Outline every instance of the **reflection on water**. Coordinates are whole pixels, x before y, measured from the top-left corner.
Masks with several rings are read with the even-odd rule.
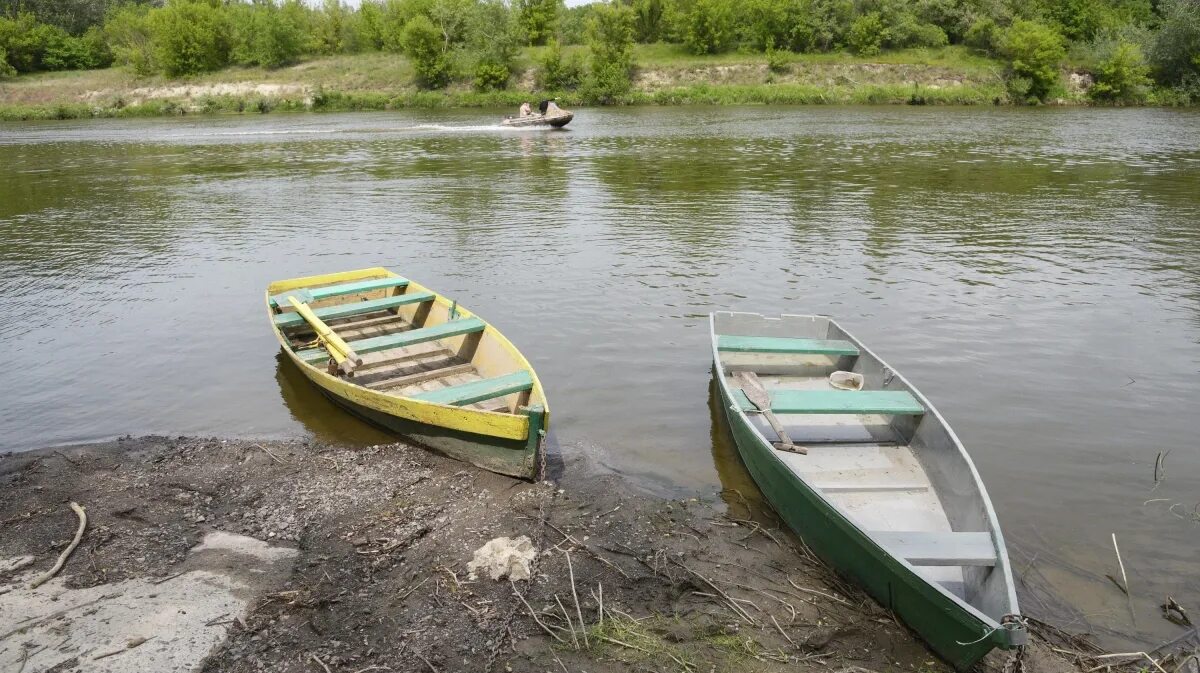
[[[1200,492],[1200,449],[1191,419],[1200,402],[1200,115],[1170,110],[855,109],[758,107],[588,110],[564,133],[496,130],[494,111],[88,121],[0,125],[0,337],[10,361],[0,372],[0,450],[144,432],[271,436],[310,433],[327,442],[378,443],[388,438],[336,409],[281,359],[265,319],[261,291],[273,279],[372,265],[389,266],[453,297],[498,325],[532,360],[552,397],[554,434],[566,452],[595,452],[597,461],[663,491],[724,491],[735,509],[757,498],[712,404],[706,314],[714,309],[833,314],[934,399],[971,451],[1005,525],[1026,608],[1108,634],[1114,647],[1166,641],[1177,629],[1157,616],[1156,598],[1169,593],[1186,606],[1200,605],[1194,562],[1200,525],[1191,515]],[[1137,599],[1137,623],[1104,575],[1115,572],[1112,533],[1117,533]],[[1154,458],[1170,448],[1165,481],[1152,491]]]

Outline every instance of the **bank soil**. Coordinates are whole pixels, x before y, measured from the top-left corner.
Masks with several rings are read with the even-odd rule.
[[[531,484],[492,474],[401,444],[355,449],[298,441],[268,442],[152,437],[0,457],[0,667],[5,670],[252,671],[662,671],[947,670],[885,610],[831,572],[773,523],[772,515],[711,499],[666,500],[637,491],[621,478],[569,463],[554,482]],[[468,576],[474,551],[499,536],[527,536],[537,551],[528,582]],[[1038,640],[1018,662],[1008,653],[993,653],[983,665],[987,670],[1074,671],[1075,666]],[[85,506],[89,520],[83,538],[58,576],[35,590],[27,584],[49,568],[77,531],[69,501]]]

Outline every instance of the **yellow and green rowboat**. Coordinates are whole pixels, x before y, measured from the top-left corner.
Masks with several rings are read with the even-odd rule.
[[[327,397],[364,419],[452,457],[498,473],[529,479],[538,478],[549,411],[542,386],[529,362],[497,329],[456,303],[382,267],[271,282],[265,295],[269,318],[284,352]]]

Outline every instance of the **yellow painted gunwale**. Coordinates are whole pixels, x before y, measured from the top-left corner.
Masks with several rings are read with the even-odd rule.
[[[296,355],[282,331],[271,318],[275,315],[270,303],[271,296],[292,290],[319,285],[342,283],[383,276],[394,277],[400,276],[382,266],[357,270],[289,279],[271,283],[266,290],[265,301],[269,321],[285,353],[310,380],[336,396],[383,413],[414,422],[487,436],[515,440],[527,440],[529,433],[529,420],[527,415],[477,410],[388,395],[348,382],[302,360]],[[530,372],[533,382],[530,404],[540,403],[544,409],[543,428],[549,428],[549,407],[536,371],[514,345],[485,319],[484,338],[489,338],[502,347],[518,366]],[[435,302],[449,309],[454,302],[410,279],[408,292],[428,291],[435,295]],[[479,317],[458,304],[456,308],[459,318]]]

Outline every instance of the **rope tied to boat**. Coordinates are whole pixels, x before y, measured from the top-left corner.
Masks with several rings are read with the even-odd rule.
[[[956,641],[959,646],[967,646],[974,645],[989,639],[995,634],[1002,631],[1008,631],[1013,632],[1018,631],[1027,630],[1028,624],[1027,620],[1019,614],[1010,613],[1003,616],[1000,621],[999,626],[990,630],[977,640],[968,642]]]

